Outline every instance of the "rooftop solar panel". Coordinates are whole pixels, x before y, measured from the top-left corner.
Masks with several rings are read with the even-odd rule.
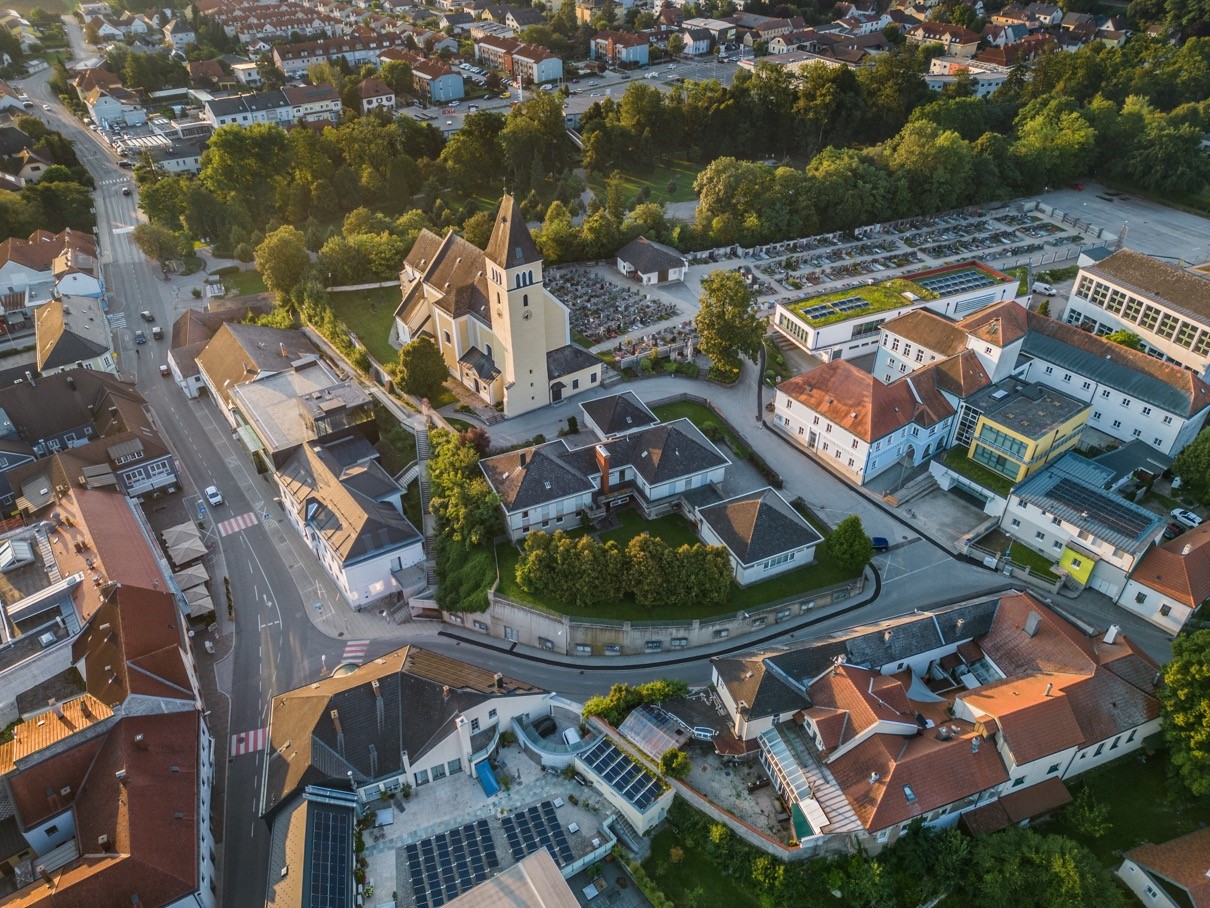
[[[601,738],[588,750],[582,758],[592,771],[596,774],[618,794],[638,809],[643,811],[653,803],[662,787],[658,779],[628,756],[617,749],[609,739]]]
[[[1141,514],[1118,506],[1107,496],[1067,479],[1060,479],[1050,491],[1050,497],[1095,520],[1111,530],[1120,533],[1130,539],[1137,539],[1153,522]]]

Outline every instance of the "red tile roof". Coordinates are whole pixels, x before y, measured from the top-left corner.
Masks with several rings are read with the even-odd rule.
[[[1154,874],[1179,886],[1187,891],[1195,908],[1207,908],[1210,904],[1210,827],[1205,827],[1190,834],[1159,844],[1147,844],[1126,852],[1125,857]]]
[[[1029,327],[1028,311],[1017,302],[1010,300],[989,307],[963,319],[956,326],[974,337],[1003,348],[1023,338]]]
[[[906,381],[896,381],[888,385],[844,359],[829,362],[815,369],[789,379],[777,387],[780,391],[866,442],[878,440],[907,425],[917,412],[917,403]]]
[[[1041,673],[1023,677],[1012,677],[986,685],[962,694],[961,699],[979,714],[986,714],[995,718],[1017,765],[1022,765],[1085,743],[1086,739],[1074,711],[1072,702],[1065,695],[1063,688],[1080,680],[1080,676]]]
[[[1206,524],[1149,550],[1130,579],[1195,609],[1210,597],[1210,524]]]
[[[839,738],[833,748],[853,739],[881,721],[915,725],[915,714],[899,681],[864,668],[848,665],[841,665],[819,677],[808,687],[808,695],[814,707],[806,713],[814,718],[822,714],[811,711],[821,708],[841,711],[847,715]],[[833,729],[836,723],[831,719]]]

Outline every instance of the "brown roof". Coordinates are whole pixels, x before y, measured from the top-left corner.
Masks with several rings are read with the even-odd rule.
[[[132,383],[124,382],[112,374],[98,370],[72,369],[39,378],[34,383],[22,382],[0,387],[0,406],[12,421],[20,436],[27,441],[34,442],[91,424],[100,435],[112,434],[145,425],[144,400]],[[118,413],[109,413],[113,407]]]
[[[15,808],[26,828],[60,812],[74,802],[79,793],[79,784],[87,772],[103,742],[103,737],[99,736],[83,742],[60,754],[20,771],[9,779]]]
[[[113,589],[73,643],[73,662],[84,661],[84,673],[89,692],[102,702],[119,705],[132,695],[195,701],[192,681],[185,663],[180,615],[173,596],[163,592],[123,586]]]
[[[198,365],[225,400],[229,400],[230,387],[253,380],[262,372],[273,373],[288,371],[292,363],[304,357],[317,355],[315,348],[301,332],[289,329],[231,323],[223,324],[197,358]]]
[[[10,740],[0,744],[0,775],[7,775],[19,766],[30,762],[29,758],[53,744],[66,739],[111,717],[114,712],[90,694],[85,694],[38,715],[32,716],[12,727]]]
[[[1065,696],[1063,688],[1080,680],[1080,676],[1044,673],[1020,677],[1010,677],[962,694],[961,698],[978,713],[985,713],[996,719],[1016,763],[1022,765],[1087,742],[1070,700]]]
[[[1122,249],[1083,270],[1143,296],[1167,303],[1197,317],[1204,324],[1210,321],[1210,281],[1176,266],[1128,249]]]
[[[915,724],[915,714],[899,681],[856,666],[842,665],[816,679],[807,690],[814,708],[823,708],[842,711],[848,718],[843,724],[843,731],[836,743],[836,747],[861,734],[880,721]],[[806,713],[814,718],[819,714]]]
[[[973,835],[981,835],[999,831],[1020,822],[1046,814],[1071,802],[1072,796],[1060,778],[1050,778],[1039,783],[1005,795],[996,801],[963,814],[962,822]]]
[[[408,319],[418,308],[430,302],[424,287],[437,294],[431,304],[456,317],[474,315],[490,327],[492,319],[489,303],[484,253],[475,246],[451,231],[442,239],[423,229],[406,261],[420,275],[413,283],[404,282],[402,299],[395,315]]]
[[[1159,844],[1146,844],[1126,852],[1125,857],[1152,873],[1186,890],[1195,908],[1207,908],[1210,904],[1210,827],[1205,827],[1187,835]]]
[[[920,309],[909,312],[890,321],[882,327],[885,331],[902,337],[931,351],[947,357],[958,353],[966,349],[967,335],[951,321],[927,310]]]
[[[225,79],[227,75],[220,60],[216,59],[193,61],[188,63],[187,67],[190,80],[194,82],[205,80],[217,82]]]
[[[991,384],[991,379],[975,352],[968,349],[952,357],[938,361],[909,375],[917,386],[921,385],[930,374],[937,388],[961,399],[965,399],[979,390]]]
[[[1007,346],[1024,337],[1029,327],[1027,310],[1018,303],[1011,300],[989,307],[958,322],[956,326],[970,335],[1002,348]]]
[[[364,99],[375,98],[387,96],[394,96],[394,91],[380,79],[372,76],[363,80],[357,87],[359,96]]]
[[[1195,609],[1210,597],[1210,524],[1206,524],[1150,549],[1130,579]]]
[[[51,271],[55,261],[67,251],[74,252],[95,263],[97,252],[95,239],[91,234],[69,228],[57,234],[41,229],[31,234],[28,239],[10,238],[0,244],[0,265],[11,260],[35,271]]]

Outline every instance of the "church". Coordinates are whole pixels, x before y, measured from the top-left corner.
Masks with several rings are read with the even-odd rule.
[[[502,201],[486,251],[480,249],[451,231],[443,238],[427,230],[421,232],[401,272],[402,301],[396,312],[391,341],[400,346],[424,335],[435,341],[454,377],[487,404],[500,407],[509,418],[562,400],[601,384],[603,364],[598,358],[571,342],[568,308],[544,287],[542,258],[514,199],[507,194]]]

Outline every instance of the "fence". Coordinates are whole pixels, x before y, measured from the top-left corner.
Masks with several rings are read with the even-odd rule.
[[[325,288],[328,293],[351,292],[400,286],[398,278],[390,280],[384,281],[350,285],[342,285],[327,287]]]

